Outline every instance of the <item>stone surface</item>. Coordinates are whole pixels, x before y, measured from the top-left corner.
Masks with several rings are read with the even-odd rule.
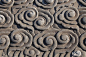
[[[0,0],[0,57],[86,57],[86,0]]]

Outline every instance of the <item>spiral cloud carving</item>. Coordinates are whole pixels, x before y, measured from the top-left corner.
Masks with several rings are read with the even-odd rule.
[[[73,31],[69,30],[62,30],[58,32],[56,36],[58,43],[59,43],[57,47],[59,50],[61,50],[61,52],[69,52],[75,48],[77,46],[78,42],[78,37]],[[59,49],[59,48],[60,48],[61,49]]]
[[[14,49],[15,48],[14,50],[21,50],[25,48],[26,47],[30,47],[32,44],[32,39],[33,41],[32,35],[25,30],[21,29],[16,29],[18,30],[14,30],[11,35],[11,42],[12,40],[11,47],[12,45]]]
[[[76,19],[77,20],[79,16],[79,11],[74,7],[62,7],[60,10],[55,13],[55,19],[56,23],[60,24],[66,28],[70,28],[77,29],[78,31],[79,27],[77,25]]]
[[[53,18],[52,14],[49,14],[51,13],[41,9],[38,9],[39,14],[38,17],[37,19],[36,17],[36,21],[35,19],[34,24],[35,28],[40,29],[38,30],[43,30],[51,28],[49,27],[52,26],[54,22],[54,18]]]
[[[4,49],[8,48],[8,47],[10,44],[10,40],[8,36],[6,35],[1,35],[0,38],[0,49]]]
[[[45,51],[54,50],[57,46],[57,42],[55,36],[54,38],[55,33],[53,32],[52,34],[52,30],[50,32],[46,33],[46,31],[42,32],[43,33],[37,34],[34,38],[34,43],[35,47],[39,48],[41,50]],[[57,31],[55,30],[53,30],[53,31]]]
[[[33,31],[34,33],[34,28],[32,27],[33,23],[33,22],[38,16],[38,12],[36,8],[34,7],[27,7],[29,8],[24,8],[19,10],[19,14],[18,12],[15,16],[15,20],[18,25],[19,23],[21,27],[27,28]]]

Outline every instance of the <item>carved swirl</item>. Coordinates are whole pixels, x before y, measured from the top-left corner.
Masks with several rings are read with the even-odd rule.
[[[8,48],[8,47],[10,44],[10,40],[8,36],[6,35],[1,35],[0,38],[0,49],[4,49]]]
[[[42,51],[46,51],[53,50],[57,47],[57,40],[55,38],[53,33],[51,32],[47,32],[45,31],[41,33],[36,35],[34,38],[34,43],[35,47],[36,47],[42,50]],[[53,29],[53,31],[54,31],[54,30]]]
[[[61,48],[58,50],[61,50],[63,52],[70,52],[71,51],[77,46],[78,42],[78,37],[73,31],[69,30],[62,30],[58,32],[56,36],[57,40],[59,44],[58,44],[57,48]]]
[[[54,50],[57,46],[57,42],[54,36],[53,32],[47,32],[45,31],[41,33],[36,35],[34,38],[34,43],[35,47],[36,47],[44,51]],[[53,29],[53,31],[54,31],[54,30]]]
[[[11,34],[11,39],[12,43],[11,41],[11,47],[12,45],[15,49],[16,50],[20,50],[26,47],[30,47],[32,44],[32,39],[33,39],[31,34],[26,31],[27,30],[20,29],[16,29],[18,30],[14,30]]]
[[[43,30],[51,28],[49,27],[52,26],[54,22],[54,18],[53,17],[50,13],[50,12],[40,9],[38,9],[39,13],[38,18],[37,17],[34,23],[35,28],[40,29],[38,30]]]
[[[77,27],[77,22],[76,21],[79,16],[79,14],[78,10],[74,7],[64,7],[62,8],[58,11],[55,13],[55,21],[59,24],[60,24],[66,28],[68,28],[79,29],[78,25]]]
[[[11,7],[13,6],[14,2],[14,0],[0,0],[0,7],[6,8]]]
[[[11,12],[7,10],[0,10],[0,27],[3,28],[11,27],[12,26],[14,22],[14,17],[12,13],[11,15]]]
[[[30,25],[33,25],[33,21],[38,17],[38,13],[37,9],[33,7],[28,7],[30,8],[24,8],[20,9],[18,13],[15,15],[15,19],[16,23],[20,24],[22,27],[27,27],[29,29],[34,30],[32,26]]]
[[[27,56],[33,56],[33,57],[40,54],[40,51],[35,48],[31,46],[30,48],[26,49],[25,48],[24,54]]]
[[[39,6],[43,7],[44,8],[51,8],[56,6],[58,2],[58,0],[35,0],[35,3]]]

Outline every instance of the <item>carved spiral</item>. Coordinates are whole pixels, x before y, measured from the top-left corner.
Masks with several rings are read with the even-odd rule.
[[[10,44],[10,40],[8,36],[6,35],[1,35],[0,38],[0,49],[4,49],[8,48],[8,47]]]
[[[38,17],[38,12],[36,8],[34,7],[30,7],[28,8],[24,8],[20,9],[18,13],[15,15],[15,19],[16,23],[21,25],[23,27],[27,27],[29,29],[34,30],[32,26],[30,25],[33,25],[33,21]]]
[[[16,50],[20,49],[18,50],[25,48],[26,47],[30,47],[32,44],[32,39],[33,41],[32,35],[25,30],[21,29],[16,29],[18,30],[14,30],[11,35],[11,39],[12,43],[11,41],[11,46],[15,47]]]
[[[25,48],[24,54],[27,56],[33,56],[41,54],[40,53],[40,51],[35,48],[31,46],[30,48],[26,49]]]
[[[44,8],[51,8],[56,6],[58,2],[58,0],[35,0],[35,3],[39,6],[43,7]]]
[[[36,18],[36,20],[34,22],[35,29],[36,28],[40,30],[41,30],[49,29],[50,27],[51,26],[52,26],[54,22],[54,18],[53,18],[52,14],[49,14],[51,13],[41,9],[38,9],[39,13],[38,18]]]
[[[0,0],[0,7],[5,8],[12,7],[14,3],[14,0]]]
[[[54,34],[50,32],[51,33],[48,32],[47,34],[47,31],[45,31],[41,33],[36,35],[34,38],[34,43],[35,47],[41,49],[39,50],[45,51],[54,50],[57,46],[57,41],[54,36]]]
[[[60,9],[60,10],[56,12],[54,16],[55,16],[55,21],[59,24],[60,24],[66,28],[68,28],[79,29],[78,25],[77,27],[77,22],[76,21],[79,16],[79,11],[74,7],[64,7]]]
[[[11,27],[13,25],[14,21],[14,17],[12,13],[10,11],[6,10],[0,10],[0,27],[3,28]]]
[[[29,3],[31,3],[35,0],[15,0],[15,2],[13,2],[17,5]]]
[[[62,30],[58,32],[56,36],[57,40],[59,44],[58,44],[57,48],[61,48],[58,50],[61,50],[63,52],[70,52],[71,51],[77,46],[78,42],[78,37],[73,31],[69,30]]]

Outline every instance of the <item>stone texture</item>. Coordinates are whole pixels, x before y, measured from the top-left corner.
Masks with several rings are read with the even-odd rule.
[[[86,0],[0,0],[0,57],[86,57]]]

